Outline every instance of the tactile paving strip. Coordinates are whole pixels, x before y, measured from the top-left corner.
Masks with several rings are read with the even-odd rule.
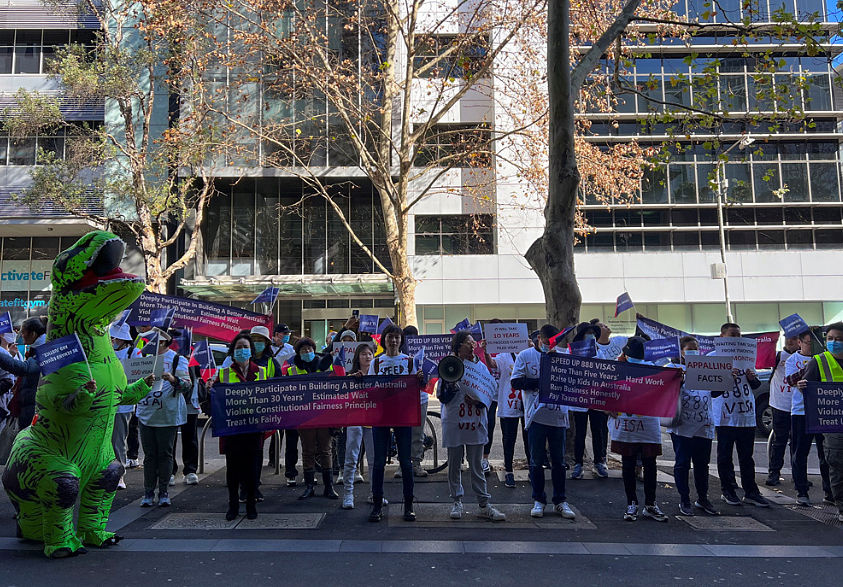
[[[676,517],[695,529],[705,531],[719,531],[723,532],[734,531],[759,532],[773,532],[774,529],[748,516],[678,516]]]

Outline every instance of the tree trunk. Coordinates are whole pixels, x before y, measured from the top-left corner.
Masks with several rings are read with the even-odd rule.
[[[571,86],[569,17],[570,7],[569,0],[549,0],[547,46],[549,111],[549,186],[545,214],[545,228],[542,236],[533,243],[525,256],[542,283],[548,322],[560,328],[578,323],[581,298],[574,270],[574,234],[577,193],[580,181],[574,145],[574,97]]]

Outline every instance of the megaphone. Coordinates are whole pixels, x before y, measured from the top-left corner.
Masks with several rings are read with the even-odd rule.
[[[438,375],[441,380],[446,383],[456,383],[463,377],[465,369],[463,361],[456,356],[450,355],[441,359],[438,365]]]

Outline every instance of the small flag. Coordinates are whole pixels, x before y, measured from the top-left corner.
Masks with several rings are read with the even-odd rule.
[[[470,320],[467,317],[454,326],[451,330],[451,333],[456,333],[463,330],[468,330],[471,326]]]
[[[263,303],[274,303],[280,292],[280,287],[272,287],[268,287],[262,292],[251,302],[252,304]]]
[[[169,309],[165,308],[153,310],[150,313],[150,320],[149,325],[159,328],[165,332],[169,330],[172,324],[175,312],[175,308]]]
[[[555,346],[569,333],[576,327],[572,326],[562,330],[558,334],[553,337],[549,338],[549,344],[552,349]]]
[[[206,340],[197,342],[193,349],[192,353],[189,360],[189,366],[197,366],[201,369],[216,369],[216,366],[213,354],[210,349],[208,341]]]
[[[0,334],[13,333],[14,331],[11,315],[8,311],[6,313],[0,316]]]
[[[338,376],[346,376],[345,366],[346,358],[345,345],[341,344],[338,352],[335,356],[333,360],[333,375]]]
[[[679,357],[681,353],[679,346],[679,337],[672,337],[670,338],[649,340],[644,343],[644,358],[648,361],[654,361],[662,359]]]
[[[140,351],[142,356],[157,354],[158,348],[158,343],[160,336],[159,332],[155,331],[151,331],[143,335],[144,345]]]
[[[378,332],[378,323],[379,319],[377,315],[359,315],[359,326],[358,328],[359,332],[364,333],[374,334]]]
[[[472,336],[476,340],[482,340],[483,336],[482,328],[479,320],[476,324],[470,325],[467,329]]]
[[[122,313],[112,324],[115,328],[120,329],[126,323],[132,312],[131,307]]]
[[[629,293],[625,292],[618,297],[616,303],[615,317],[617,317],[623,312],[630,309],[634,308],[634,304],[631,299]]]
[[[596,356],[597,352],[596,341],[595,339],[586,339],[574,342],[569,344],[570,354],[582,357],[592,358]]]
[[[385,318],[380,324],[377,330],[377,334],[382,334],[385,328],[391,325],[393,325],[393,323],[390,318]]]
[[[190,357],[192,344],[192,333],[190,329],[184,328],[179,336],[174,337],[173,341],[169,348],[175,351],[179,355],[188,358]]]
[[[425,359],[425,349],[423,346],[414,356],[414,370],[417,371],[423,367]]]
[[[784,331],[786,338],[791,338],[807,331],[810,329],[806,322],[797,314],[794,314],[783,319],[779,323]],[[0,332],[4,331],[0,328]]]
[[[87,359],[85,353],[78,336],[74,333],[45,343],[37,347],[32,347],[42,375],[46,376],[65,366],[81,362],[87,363]]]

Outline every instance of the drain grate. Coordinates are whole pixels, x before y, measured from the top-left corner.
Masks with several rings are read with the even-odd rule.
[[[720,531],[773,532],[774,530],[768,526],[748,516],[724,516],[676,516],[681,520],[693,528],[698,530],[707,531]]]
[[[834,506],[823,504],[808,506],[791,505],[783,506],[788,509],[823,523],[843,527],[843,523],[837,521],[838,509]]]

